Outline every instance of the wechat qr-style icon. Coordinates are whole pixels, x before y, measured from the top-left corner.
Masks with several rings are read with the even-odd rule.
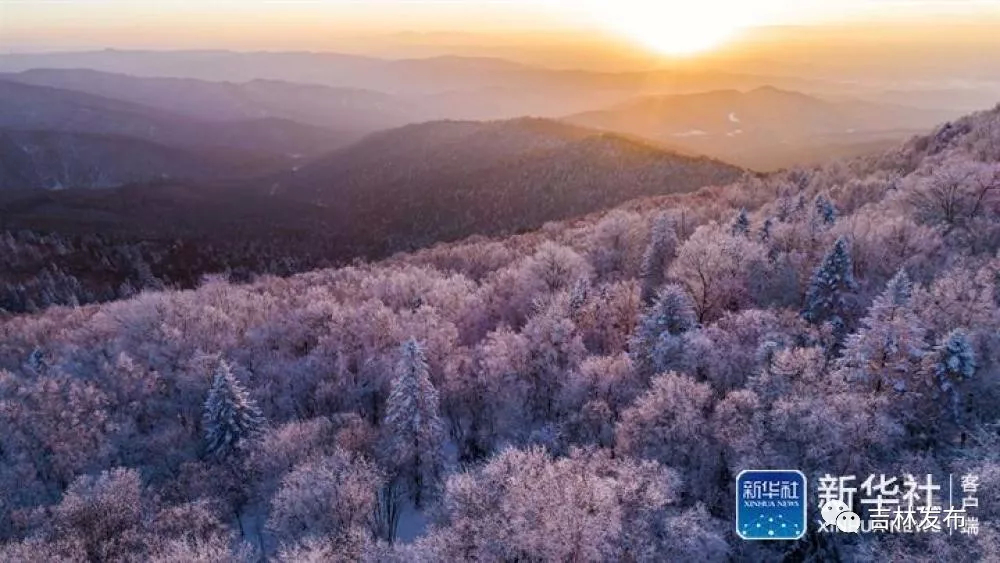
[[[844,533],[858,533],[861,524],[859,516],[855,513],[841,500],[833,499],[824,504],[821,509],[821,516],[826,524]]]

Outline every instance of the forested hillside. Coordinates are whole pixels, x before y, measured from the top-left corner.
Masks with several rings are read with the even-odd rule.
[[[745,173],[737,167],[709,159],[688,157],[615,136],[547,120],[522,119],[496,122],[435,122],[382,132],[286,174],[264,174],[270,159],[234,160],[199,149],[197,156],[212,156],[214,165],[200,167],[181,157],[163,161],[142,151],[149,144],[117,138],[117,156],[108,163],[73,141],[84,136],[64,134],[13,134],[15,139],[63,143],[63,160],[46,158],[45,144],[0,156],[0,188],[7,168],[10,175],[55,182],[67,175],[86,182],[152,172],[157,163],[169,164],[175,176],[197,177],[198,172],[215,181],[185,181],[168,178],[106,190],[0,191],[0,233],[6,252],[0,254],[0,310],[32,311],[56,304],[88,303],[126,296],[144,288],[190,289],[206,274],[227,273],[242,281],[255,274],[286,275],[362,259],[375,259],[473,235],[506,235],[539,228],[548,221],[565,219],[608,208],[636,197],[689,192],[704,186],[731,182]],[[223,181],[217,177],[227,172],[235,175]],[[90,154],[89,158],[68,158],[73,154]]]
[[[110,188],[131,184],[182,180],[205,181],[262,174],[283,163],[277,158],[242,158],[228,151],[192,150],[177,149],[128,137],[53,131],[20,131],[0,129],[0,191],[32,189],[43,190]]]
[[[437,241],[449,241],[473,234],[494,235],[536,229],[546,221],[569,218],[611,207],[635,197],[687,192],[702,186],[732,182],[744,174],[741,169],[716,160],[679,155],[650,144],[550,120],[526,118],[492,122],[446,121],[425,123],[377,133],[356,144],[326,156],[276,180],[268,189],[275,195],[325,205],[349,240],[363,240],[396,250],[415,249]]]
[[[190,291],[146,291],[129,299],[10,317],[0,323],[0,556],[5,561],[501,561],[992,561],[1000,558],[1000,357],[1000,107],[955,121],[888,153],[627,203],[618,208],[501,239],[476,238],[352,266],[236,285],[217,277]],[[818,474],[976,473],[980,476],[979,535],[815,534],[797,542],[744,542],[733,528],[733,478],[742,468],[797,467],[812,479]]]

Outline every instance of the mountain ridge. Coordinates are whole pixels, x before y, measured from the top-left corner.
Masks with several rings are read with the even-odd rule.
[[[910,135],[957,116],[951,111],[925,109],[853,99],[834,101],[796,91],[787,90],[768,85],[745,91],[729,89],[689,94],[643,96],[599,110],[570,115],[563,118],[567,122],[599,129],[625,133],[670,144],[757,170],[771,170],[822,158],[826,147],[844,146],[851,157],[850,145],[857,145],[856,155],[860,156],[875,141],[901,142]]]
[[[363,140],[306,164],[298,171],[280,175],[267,188],[275,196],[328,205],[341,221],[378,229],[377,238],[427,241],[418,225],[436,224],[434,240],[459,238],[473,233],[495,234],[539,227],[546,221],[581,214],[638,196],[687,191],[712,183],[729,183],[744,174],[743,170],[713,159],[675,154],[649,143],[632,141],[624,137],[539,118],[524,118],[486,122],[448,120],[411,125],[370,135]],[[545,194],[539,202],[532,202],[533,194]],[[372,193],[382,194],[382,199],[371,201]]]
[[[22,130],[46,130],[70,132],[123,135],[181,148],[225,148],[253,153],[285,154],[319,152],[342,143],[336,132],[291,121],[275,118],[217,123],[195,119],[138,104],[91,94],[46,86],[29,85],[0,79],[0,96],[5,102],[0,108],[0,128]]]

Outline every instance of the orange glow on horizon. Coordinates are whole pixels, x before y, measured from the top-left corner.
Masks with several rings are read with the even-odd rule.
[[[532,42],[547,34],[557,43],[565,36],[584,37],[585,42],[610,44],[615,40],[674,59],[716,52],[742,39],[749,32],[773,25],[831,25],[862,21],[903,21],[931,21],[929,16],[946,9],[953,19],[975,22],[1000,14],[1000,3],[977,0],[703,0],[535,0],[420,2],[396,0],[349,1],[185,0],[143,4],[129,0],[66,0],[55,2],[0,0],[0,48],[9,50],[121,48],[275,50],[351,50],[352,45],[374,46],[383,37],[404,33],[490,35],[497,38],[533,33]]]

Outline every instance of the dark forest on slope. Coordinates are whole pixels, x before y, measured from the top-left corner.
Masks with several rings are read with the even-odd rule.
[[[237,284],[215,276],[194,290],[147,290],[129,299],[9,317],[0,323],[0,559],[7,561],[442,561],[446,560],[537,561],[684,561],[988,561],[1000,558],[1000,506],[1000,449],[1000,112],[999,108],[955,121],[883,154],[764,176],[737,176],[696,191],[632,200],[610,211],[557,221],[523,234],[446,243],[377,261]],[[746,467],[793,467],[812,477],[824,474],[976,473],[981,479],[978,536],[814,534],[799,542],[743,542],[733,533],[733,476]],[[71,256],[57,239],[4,238],[5,256]],[[106,258],[127,265],[138,249]]]
[[[522,120],[494,122],[434,122],[387,131],[309,162],[293,172],[220,179],[225,170],[238,170],[245,176],[248,167],[215,156],[215,182],[170,181],[141,182],[114,189],[88,189],[0,191],[0,230],[5,231],[0,262],[0,309],[16,312],[38,310],[54,304],[88,303],[129,296],[139,289],[194,288],[205,274],[227,273],[237,282],[258,274],[282,275],[346,263],[356,258],[377,258],[467,236],[512,234],[539,228],[548,221],[565,219],[604,209],[636,197],[688,192],[707,185],[731,182],[745,174],[740,169],[711,159],[681,156],[636,141],[545,120]],[[117,151],[107,157],[127,168],[126,157],[133,153]],[[174,171],[186,161],[171,159]],[[7,164],[18,155],[12,152],[5,156]],[[80,158],[93,167],[95,158]],[[66,158],[56,169],[66,170]]]

